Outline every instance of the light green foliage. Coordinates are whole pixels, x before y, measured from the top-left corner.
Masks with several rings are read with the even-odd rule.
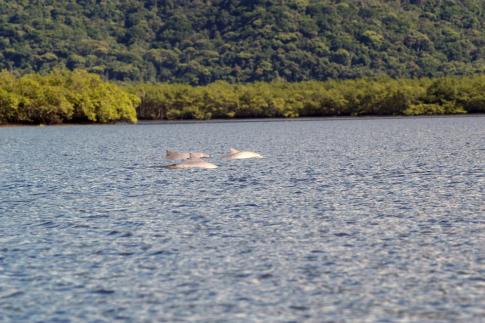
[[[67,90],[59,83],[59,79],[49,76],[45,77],[35,74],[28,74],[18,78],[15,91],[21,98],[18,107],[18,119],[20,122],[35,123],[60,123],[64,120],[68,120],[72,117],[73,111],[73,104],[67,100],[66,96]]]
[[[0,72],[0,123],[12,122],[29,123],[92,122],[106,123],[122,120],[136,123],[137,119],[160,120],[228,118],[256,118],[279,117],[287,118],[321,116],[399,115],[451,114],[485,112],[485,76],[429,79],[408,79],[396,80],[388,78],[320,82],[316,81],[294,83],[282,81],[235,84],[220,81],[204,86],[162,83],[157,84],[139,83],[116,84],[102,80],[100,76],[81,70],[55,70],[47,75],[29,74],[19,77],[9,72]]]
[[[134,108],[139,105],[140,99],[134,95],[122,90],[119,86],[102,80],[98,75],[88,73],[85,71],[77,70],[68,74],[66,81],[66,85],[69,92],[69,98],[74,104],[76,119],[104,123],[119,120],[125,120],[131,122],[136,122],[136,112]]]
[[[462,107],[467,111],[471,113],[485,113],[485,75],[484,75],[473,78],[469,78],[467,82],[458,82],[457,88],[456,101]]]
[[[425,115],[448,114],[463,114],[468,112],[462,107],[458,106],[451,102],[446,102],[442,104],[430,103],[420,103],[411,105],[402,112],[405,115]]]
[[[420,103],[418,104],[413,104],[403,111],[404,116],[405,115],[428,115],[439,114],[443,114],[445,113],[445,109],[441,106],[436,104],[430,104]]]
[[[4,71],[0,73],[0,122],[38,123],[49,124],[67,122],[82,122],[87,121],[105,123],[120,120],[125,120],[131,122],[137,122],[135,107],[140,104],[140,99],[117,85],[102,80],[98,75],[79,70],[71,72],[64,70],[55,70],[47,75],[33,74],[27,74],[17,78],[11,73]]]
[[[14,89],[16,88],[16,78],[12,74],[5,71],[1,71],[0,74],[0,124],[5,123],[12,120],[16,117],[18,113],[18,109],[21,98],[18,94],[14,93]]]
[[[18,96],[12,93],[0,88],[0,124],[8,122],[10,120],[14,120],[18,112],[18,106],[20,101]]]
[[[188,119],[278,117],[290,118],[295,117],[326,116],[391,115],[449,114],[485,111],[485,76],[472,77],[429,79],[412,79],[394,80],[389,78],[318,82],[318,81],[292,83],[279,81],[269,83],[261,82],[246,84],[231,84],[220,81],[204,86],[193,86],[177,84],[132,84],[126,86],[127,90],[140,96],[141,103],[137,110],[140,119]]]

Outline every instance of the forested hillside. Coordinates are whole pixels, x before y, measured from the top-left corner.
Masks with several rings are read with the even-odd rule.
[[[266,81],[276,79],[294,81],[365,77],[384,74],[395,78],[429,76],[465,75],[485,72],[485,1],[480,0],[158,0],[137,1],[133,0],[64,0],[52,1],[0,0],[0,68],[24,72],[41,72],[51,70],[55,67],[82,68],[110,79],[144,81],[163,81],[205,84],[218,80],[233,82]]]

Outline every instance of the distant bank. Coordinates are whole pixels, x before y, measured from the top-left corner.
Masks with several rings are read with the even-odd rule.
[[[21,76],[6,71],[0,72],[0,124],[109,123],[123,121],[134,123],[140,120],[192,120],[266,118],[276,118],[368,116],[399,116],[485,113],[485,75],[428,79],[407,79],[395,80],[390,78],[337,81],[309,81],[293,83],[283,82],[235,84],[220,81],[204,86],[192,86],[183,84],[115,83],[102,80],[98,75],[81,70],[59,70],[46,74],[29,74]]]

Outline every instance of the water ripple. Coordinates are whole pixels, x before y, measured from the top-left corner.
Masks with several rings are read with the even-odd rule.
[[[135,126],[29,127],[0,129],[0,312],[0,321],[295,321],[480,321],[485,315],[485,209],[483,204],[485,187],[485,117],[468,118],[430,118],[252,123],[226,123]],[[216,170],[170,171],[161,167],[165,148],[174,146],[182,150],[207,150],[220,167]],[[264,153],[264,159],[227,162],[219,159],[231,145]]]

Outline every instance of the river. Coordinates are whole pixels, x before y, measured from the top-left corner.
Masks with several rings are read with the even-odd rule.
[[[137,125],[26,127],[0,128],[0,321],[190,321],[299,321],[480,321],[485,314],[485,116],[461,117],[294,120],[290,121],[150,124]],[[165,149],[207,151],[219,168],[211,170],[171,170],[163,168]],[[230,161],[221,160],[230,147],[257,151],[266,158]]]

